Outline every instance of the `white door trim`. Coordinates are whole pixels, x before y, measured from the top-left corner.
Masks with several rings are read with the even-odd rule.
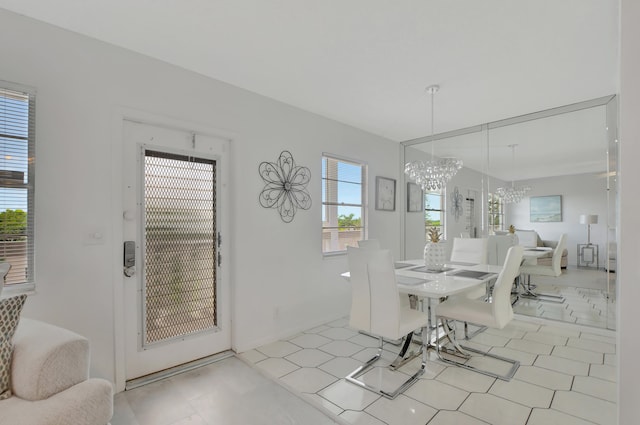
[[[111,185],[111,196],[113,216],[111,223],[111,234],[113,235],[112,258],[113,313],[114,373],[115,392],[124,391],[126,383],[126,359],[124,307],[124,280],[122,276],[122,263],[124,238],[122,222],[123,218],[122,214],[124,210],[122,193],[123,181],[123,149],[124,121],[132,121],[155,126],[193,132],[204,135],[224,139],[230,142],[230,152],[232,143],[237,137],[237,133],[213,127],[207,125],[169,117],[145,111],[124,107],[117,107],[114,111],[111,122],[111,162],[112,166]],[[230,306],[233,306],[235,297],[233,289],[234,285],[229,285]],[[230,244],[231,237],[227,235],[225,243],[225,253],[231,253]],[[227,265],[225,272],[230,283],[233,278]],[[231,331],[231,346],[234,347],[233,325]],[[226,265],[230,264],[228,254]],[[230,181],[226,183],[231,185]]]

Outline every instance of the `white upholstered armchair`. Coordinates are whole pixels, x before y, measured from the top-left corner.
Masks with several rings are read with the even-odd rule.
[[[10,381],[12,396],[0,402],[0,424],[15,425],[106,425],[111,418],[113,411],[113,401],[112,386],[108,381],[96,378],[89,378],[89,343],[87,339],[66,329],[22,317],[13,339],[14,347],[11,366]]]

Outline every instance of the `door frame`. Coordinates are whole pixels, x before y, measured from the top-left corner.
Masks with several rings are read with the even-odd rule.
[[[112,251],[113,314],[114,374],[115,392],[124,391],[126,383],[126,330],[124,300],[124,286],[122,258],[122,248],[125,241],[122,222],[124,210],[122,191],[123,183],[123,163],[124,121],[131,121],[138,122],[142,124],[195,133],[227,140],[229,144],[227,167],[231,168],[232,143],[237,137],[236,133],[195,122],[165,116],[150,112],[124,107],[117,107],[112,115],[111,128],[112,133],[111,154],[111,183],[113,210],[113,217],[111,223],[111,232],[113,236]],[[231,348],[235,348],[235,338],[234,329],[232,325],[235,321],[235,295],[229,258],[231,247],[232,238],[230,234],[225,237],[224,243],[226,256],[223,260],[227,265],[224,272],[229,283],[229,301],[230,315],[229,319],[230,341]],[[229,234],[232,228],[229,214],[225,218]],[[228,192],[232,193],[231,175],[229,172]],[[231,198],[226,201],[231,203]]]

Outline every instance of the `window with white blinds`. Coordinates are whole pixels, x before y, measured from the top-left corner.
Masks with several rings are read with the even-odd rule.
[[[489,193],[488,200],[488,212],[489,226],[488,228],[491,233],[497,230],[501,231],[505,230],[504,227],[504,202],[500,197],[493,193]]]
[[[438,229],[441,235],[445,236],[445,218],[444,201],[446,198],[443,192],[427,192],[425,195],[425,222],[426,240],[429,241],[429,229],[434,227]]]
[[[10,83],[0,82],[0,262],[7,262],[12,266],[4,279],[4,286],[27,284],[32,284],[34,280],[34,192],[35,114],[35,91]]]
[[[367,173],[366,165],[329,156],[323,155],[322,164],[322,250],[324,254],[346,252],[346,246],[357,246],[357,241],[366,239],[367,229],[366,215]]]

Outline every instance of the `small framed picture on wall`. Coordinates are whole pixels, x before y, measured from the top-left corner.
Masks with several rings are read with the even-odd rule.
[[[376,179],[375,204],[375,209],[385,211],[395,211],[395,202],[396,180],[394,179],[377,176]]]
[[[424,210],[424,206],[423,205],[424,201],[424,197],[423,192],[419,185],[408,181],[407,186],[407,212],[420,212]]]

